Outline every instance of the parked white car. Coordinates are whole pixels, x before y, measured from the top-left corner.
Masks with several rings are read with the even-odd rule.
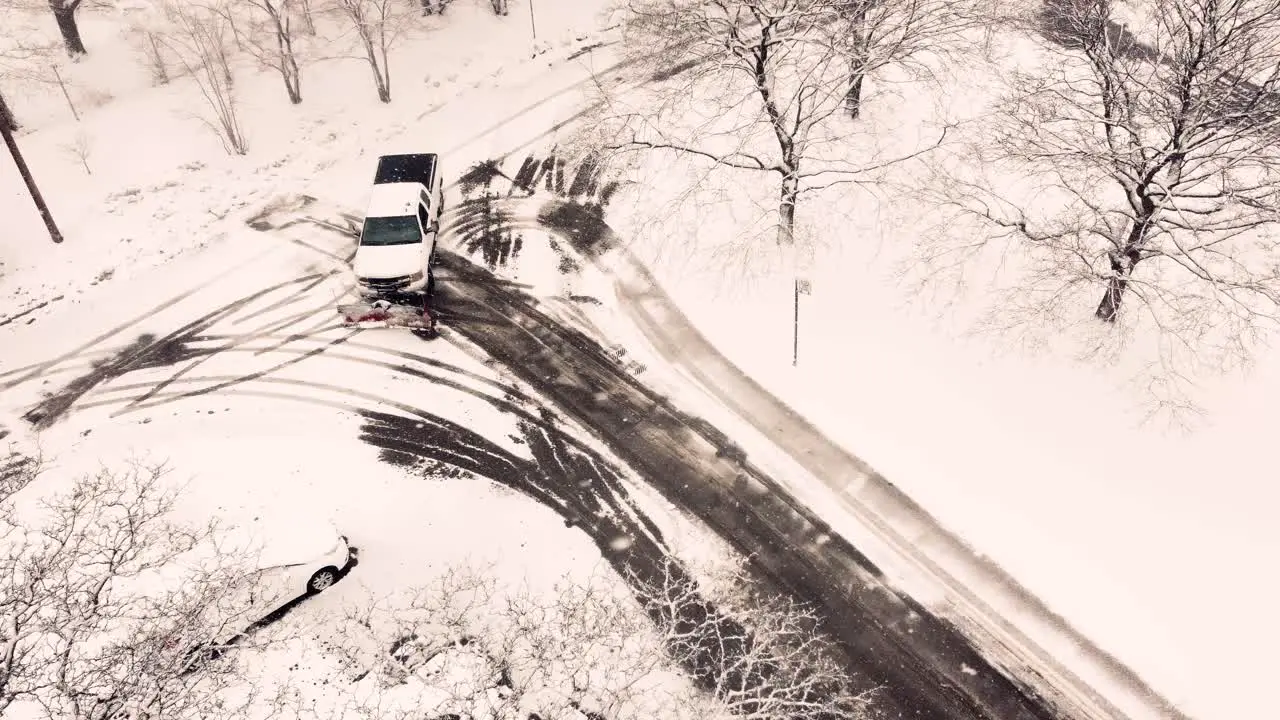
[[[199,636],[196,649],[211,649],[236,644],[242,637],[283,608],[305,597],[322,592],[337,582],[354,563],[357,551],[329,520],[297,514],[260,514],[225,527],[216,534],[216,542],[201,548],[179,566],[166,582],[171,589],[174,582],[205,583],[188,588],[203,595]]]
[[[184,584],[183,593],[198,605],[199,621],[168,641],[170,648],[182,648],[182,673],[195,671],[205,661],[224,652],[287,605],[330,588],[355,564],[357,551],[331,521],[304,515],[261,514],[216,532],[216,542],[206,543],[154,574],[135,578],[131,590],[144,594],[171,595]],[[104,698],[100,716],[106,720],[133,720],[153,718],[157,695]],[[209,578],[218,578],[220,582],[210,583]]]
[[[322,592],[334,584],[352,561],[354,554],[346,536],[341,534],[330,521],[296,517],[260,516],[245,528],[255,562],[253,576],[249,578],[250,602],[255,614],[263,617],[300,597]]]

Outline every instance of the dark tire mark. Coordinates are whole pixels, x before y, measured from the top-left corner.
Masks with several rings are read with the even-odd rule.
[[[494,383],[494,387],[505,392],[504,397],[496,397],[470,387],[458,381],[403,364],[366,358],[327,350],[326,357],[388,370],[465,393],[492,405],[495,409],[530,422],[542,422],[541,416],[527,409],[534,401],[498,383]],[[139,406],[142,400],[164,397],[171,401],[194,395],[182,392],[163,394],[157,391],[154,383],[144,382],[129,384],[114,384],[108,392],[145,391],[134,397],[118,414],[143,410],[156,406],[161,403],[151,403]],[[269,380],[260,375],[247,374],[243,375],[216,375],[168,379],[165,385],[205,382],[220,383],[220,390],[240,382]],[[301,356],[313,356],[318,353],[301,349],[280,349],[280,353]],[[210,353],[254,353],[252,348],[213,349]],[[312,382],[311,386],[335,392],[340,386]],[[576,447],[586,450],[587,446],[580,441],[574,441]],[[86,403],[79,406],[85,409],[96,404]]]
[[[282,282],[222,306],[162,337],[144,334],[111,359],[96,363],[91,371],[73,380],[61,390],[48,396],[22,416],[37,429],[46,429],[62,417],[79,398],[98,385],[139,369],[169,366],[192,357],[187,346],[187,338],[218,321],[231,316],[241,308],[259,298],[281,289],[312,279],[314,274]]]
[[[37,369],[37,377],[46,377],[71,371],[80,366],[66,364],[56,368],[46,368],[47,361],[41,361],[0,372],[0,378],[8,377]],[[103,349],[84,352],[76,355],[72,360],[83,361],[86,365],[91,361],[109,356],[118,353],[121,347]]]
[[[538,222],[544,229],[570,241],[578,253],[595,261],[604,253],[619,247],[618,238],[604,221],[601,205],[585,205],[553,199],[542,205],[537,215]],[[992,674],[999,674],[1033,705],[1045,712],[1053,712],[1058,704],[1042,695],[1035,683],[1012,677],[1000,665],[993,665],[984,658],[981,666],[965,661],[968,666],[976,668],[985,667]],[[707,423],[695,420],[689,426],[717,446],[717,455],[743,464],[746,459],[745,453]],[[929,620],[942,628],[942,634],[934,634],[940,638],[952,634],[976,655],[976,648],[968,636],[958,631],[948,623],[930,615]],[[957,687],[973,686],[978,683],[959,675],[960,664],[948,665],[944,663],[934,664]],[[969,688],[980,695],[991,690],[997,699],[1007,688]],[[458,225],[464,232],[468,224],[465,218]],[[752,413],[737,409],[745,417],[752,417]],[[1044,678],[1035,673],[1039,683],[1043,683]],[[517,220],[524,225],[529,225],[528,220]],[[863,467],[859,462],[853,462],[854,467]],[[738,407],[729,399],[730,407]],[[928,613],[920,606],[919,612]],[[775,492],[783,492],[779,487]]]
[[[301,362],[306,359],[323,353],[331,347],[342,343],[361,331],[356,330],[305,352],[296,357],[268,368],[243,375],[212,386],[184,393],[180,393],[168,400],[169,402],[213,393],[236,384],[256,380],[285,368]],[[152,403],[145,405],[139,405],[145,400],[155,395],[158,389],[153,388],[141,398],[130,402],[126,407],[112,414],[112,418],[124,413],[138,406],[143,408],[155,406],[160,403]],[[173,383],[177,377],[172,377],[161,383],[160,387],[165,387]]]
[[[426,458],[450,464],[521,492],[561,515],[567,524],[581,528],[594,542],[604,557],[626,582],[656,624],[672,631],[673,641],[667,650],[680,660],[695,682],[707,690],[733,692],[748,710],[755,699],[769,698],[775,701],[789,691],[795,706],[822,705],[821,695],[836,688],[812,687],[798,681],[800,688],[771,685],[770,680],[775,669],[766,662],[742,662],[751,653],[755,640],[749,630],[701,596],[679,602],[672,593],[696,587],[696,582],[665,546],[660,530],[626,496],[621,473],[596,458],[581,454],[560,441],[563,436],[545,424],[520,423],[523,436],[535,459],[532,464],[507,453],[476,433],[444,419],[422,422],[383,413],[367,412],[361,439],[383,450],[383,461],[403,466],[409,458]],[[824,717],[819,714],[800,712],[787,716],[799,720]]]
[[[245,315],[242,320],[246,321],[260,316],[267,313],[285,306],[294,301],[293,297],[303,296],[332,277],[341,274],[341,270],[331,270],[324,273],[310,276],[313,279],[306,285],[298,289],[295,295],[287,297],[273,304],[249,314]]]
[[[45,370],[55,366],[64,361],[77,358],[82,353],[109,338],[142,322],[156,313],[180,302],[217,282],[227,275],[257,260],[255,257],[237,264],[225,271],[197,285],[174,296],[165,302],[97,336],[68,352],[33,367],[23,376],[0,385],[0,390],[11,388],[37,377]]]
[[[179,369],[171,376],[155,385],[150,393],[132,401],[131,406],[145,401],[150,395],[160,391],[179,378],[189,373],[222,352],[254,340],[270,336],[274,331],[307,317],[317,314],[321,310],[309,310],[273,323],[264,330],[236,336],[226,344],[218,348],[196,350],[190,346],[198,339],[206,336],[195,334],[186,335],[181,341],[191,362]],[[310,336],[301,332],[287,336],[278,346]],[[230,324],[235,324],[234,319]]]
[[[11,316],[0,318],[0,327],[10,324],[53,303],[64,299],[65,295],[59,294],[59,295],[34,305]]]

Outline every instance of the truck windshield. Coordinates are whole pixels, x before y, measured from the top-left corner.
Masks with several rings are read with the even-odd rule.
[[[360,244],[367,246],[378,246],[422,243],[422,235],[415,215],[411,216],[371,217],[365,219],[361,235]]]

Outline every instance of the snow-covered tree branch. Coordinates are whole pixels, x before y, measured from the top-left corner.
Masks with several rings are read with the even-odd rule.
[[[301,74],[297,49],[298,35],[295,19],[301,18],[305,27],[310,27],[310,33],[314,35],[314,26],[310,24],[310,7],[304,7],[302,0],[237,0],[224,8],[223,12],[229,17],[233,13],[244,11],[252,19],[242,34],[250,53],[264,66],[276,71],[282,78],[290,103],[298,104],[302,102],[301,85]]]
[[[1280,0],[1174,0],[1131,4],[1138,19],[1123,18],[1115,0],[1065,0],[1049,3],[1039,21],[1051,27],[1055,45],[1046,47],[1042,59],[1011,75],[1008,91],[991,122],[991,134],[973,154],[993,166],[1023,174],[1024,186],[1044,189],[1032,198],[1018,196],[958,164],[945,201],[982,220],[990,237],[955,239],[974,252],[990,247],[1017,249],[1026,262],[1018,299],[1007,308],[1006,321],[1041,323],[1061,315],[1080,316],[1085,302],[1099,321],[1148,327],[1163,348],[1162,362],[1172,368],[1177,355],[1222,366],[1247,358],[1254,343],[1280,319],[1280,49]]]
[[[333,0],[336,8],[355,32],[373,76],[375,87],[380,101],[386,103],[391,101],[392,78],[389,61],[389,53],[412,24],[415,15],[410,4],[401,0]]]
[[[238,620],[234,612],[211,613],[226,600],[224,589],[243,576],[244,567],[233,554],[209,554],[173,587],[157,581],[166,569],[210,539],[213,528],[184,526],[170,519],[176,496],[161,467],[135,466],[121,472],[106,469],[78,478],[61,492],[48,492],[42,481],[42,464],[14,453],[0,463],[0,715],[19,706],[36,717],[81,720],[120,717],[174,718],[216,714],[227,709],[221,691],[237,677],[224,661],[195,662],[191,651],[226,635]]]
[[[193,77],[211,114],[202,118],[219,136],[228,154],[245,155],[248,151],[248,141],[239,119],[234,79],[230,63],[231,20],[223,5],[204,5],[181,3],[174,0],[159,0],[165,18],[172,30],[163,36],[163,44],[178,60],[187,73]]]
[[[676,566],[653,578],[629,577],[625,585],[612,573],[597,573],[585,581],[562,581],[552,592],[502,591],[482,568],[454,567],[433,584],[392,598],[368,598],[352,605],[334,649],[349,677],[359,685],[351,705],[324,717],[342,717],[348,709],[367,717],[402,718],[429,713],[467,717],[579,717],[615,720],[722,718],[821,718],[860,720],[869,716],[870,698],[852,691],[813,617],[802,607],[746,594],[731,618],[709,604],[697,582]],[[631,596],[638,586],[647,600],[639,604]]]
[[[606,89],[602,109],[582,143],[614,157],[635,151],[669,153],[726,171],[744,171],[740,183],[764,181],[776,188],[774,240],[779,247],[790,248],[796,241],[797,207],[803,197],[836,184],[874,183],[876,171],[910,159],[939,145],[947,135],[944,127],[918,148],[874,157],[876,151],[864,147],[863,156],[850,161],[856,132],[841,115],[848,102],[854,24],[864,30],[856,66],[861,77],[920,53],[931,37],[941,46],[944,30],[960,33],[945,12],[926,15],[933,25],[902,15],[907,4],[886,0],[853,12],[851,2],[834,0],[722,0],[710,3],[681,0],[631,0],[620,10],[628,47],[646,80],[620,91]],[[929,3],[914,3],[914,13]]]

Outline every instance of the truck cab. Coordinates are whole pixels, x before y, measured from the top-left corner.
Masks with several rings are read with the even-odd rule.
[[[370,199],[352,264],[361,296],[378,297],[428,292],[432,281],[431,272],[443,201],[442,184],[437,154],[416,154],[384,155],[379,158]]]

